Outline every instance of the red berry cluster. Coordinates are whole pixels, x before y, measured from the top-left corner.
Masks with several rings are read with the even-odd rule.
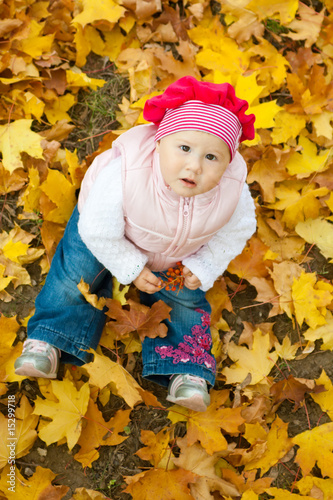
[[[163,272],[162,274],[165,278],[166,280],[164,281],[166,290],[176,291],[178,286],[178,290],[182,290],[184,286],[184,281],[185,279],[183,275],[183,270],[184,266],[181,262],[177,262],[175,268],[170,267],[165,274]]]

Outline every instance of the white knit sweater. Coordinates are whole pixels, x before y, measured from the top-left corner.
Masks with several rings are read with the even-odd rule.
[[[78,227],[80,236],[88,248],[93,254],[117,279],[121,284],[128,284],[138,277],[148,261],[147,256],[137,247],[125,237],[125,225],[122,204],[121,158],[118,157],[102,170],[97,177],[81,210]],[[214,282],[227,268],[231,260],[241,253],[247,241],[256,230],[255,207],[248,186],[245,184],[236,209],[228,223],[219,230],[206,245],[202,246],[196,253],[183,260],[183,264],[187,266],[201,281],[201,290],[206,291],[213,286]]]

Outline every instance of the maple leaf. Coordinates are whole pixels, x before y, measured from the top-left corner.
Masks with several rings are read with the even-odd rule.
[[[0,355],[0,364],[2,364],[7,358],[9,354],[12,349],[12,346],[16,338],[17,331],[19,330],[20,326],[17,321],[16,316],[9,318],[1,314],[0,317],[0,330],[1,334]]]
[[[51,52],[51,49],[54,38],[54,34],[48,35],[41,35],[45,25],[45,23],[41,22],[31,19],[28,27],[28,31],[25,35],[19,42],[19,46],[22,51],[29,55],[33,58],[37,58],[46,52],[47,53]]]
[[[140,387],[132,376],[120,365],[112,361],[108,358],[97,353],[94,353],[94,361],[85,365],[84,368],[88,373],[90,377],[90,384],[95,386],[101,389],[109,385],[114,393],[125,399],[126,402],[131,408],[137,403],[142,401],[139,391]]]
[[[282,218],[288,228],[294,229],[299,222],[307,219],[316,218],[320,215],[321,205],[320,201],[316,198],[328,195],[328,191],[325,187],[314,189],[314,184],[302,184],[301,181],[285,181],[276,188],[276,196],[280,199],[276,202],[268,205],[269,208],[273,208],[279,210],[284,210]]]
[[[300,3],[298,7],[298,14],[301,19],[294,19],[287,25],[288,29],[292,29],[285,36],[294,40],[305,40],[305,47],[311,47],[316,41],[319,35],[324,17],[324,13],[325,9],[320,12],[316,12],[315,10],[308,6],[302,3]]]
[[[150,461],[157,468],[165,454],[169,453],[170,455],[170,450],[168,444],[170,440],[170,436],[171,430],[163,429],[156,434],[149,430],[141,430],[141,440],[145,447],[139,449],[136,453],[141,459]]]
[[[241,492],[245,492],[241,499],[243,500],[245,493],[253,493],[260,494],[265,493],[273,480],[273,479],[268,477],[256,479],[257,474],[257,470],[249,471],[243,471],[239,476],[233,469],[227,468],[222,468],[221,471],[222,477],[236,485],[237,489]]]
[[[253,0],[247,4],[246,8],[256,13],[260,20],[266,19],[267,17],[271,17],[276,18],[280,20],[282,24],[289,23],[293,20],[297,11],[298,7],[298,0],[289,0],[285,2],[281,2],[280,0],[274,0],[268,4],[265,0],[255,1]]]
[[[62,237],[64,233],[64,227],[60,226],[53,222],[48,221],[44,221],[40,230],[43,243],[47,253],[48,261],[48,268],[43,272],[48,272],[50,263],[54,254],[56,250],[57,245]]]
[[[299,344],[291,344],[290,338],[287,335],[283,340],[282,345],[277,342],[274,343],[274,346],[277,353],[279,357],[285,360],[291,360],[295,358],[296,353],[300,346]]]
[[[278,356],[277,351],[270,352],[270,340],[269,335],[262,334],[259,328],[253,334],[253,342],[252,349],[243,346],[239,346],[232,342],[229,343],[227,353],[230,359],[236,362],[229,367],[225,367],[222,371],[222,373],[226,378],[227,383],[242,383],[250,373],[251,377],[251,384],[254,385],[266,378],[277,360]]]
[[[24,167],[21,157],[21,153],[25,152],[35,158],[43,158],[43,150],[40,144],[41,140],[41,135],[31,131],[32,120],[22,119],[20,120],[16,120],[9,124],[0,126],[0,150],[3,156],[3,167],[10,172],[13,172],[15,169]],[[17,140],[18,136],[21,140]]]
[[[216,464],[220,457],[228,453],[222,451],[209,455],[202,447],[199,443],[195,443],[189,446],[186,438],[177,438],[177,444],[181,450],[180,457],[171,459],[176,466],[192,472],[200,476],[195,483],[189,487],[194,498],[203,498],[206,500],[215,498],[210,493],[218,490],[221,495],[239,496],[239,491],[234,484],[219,477],[216,473]]]
[[[310,472],[316,463],[321,470],[322,476],[327,476],[332,478],[333,474],[333,421],[304,432],[292,438],[293,443],[299,446],[296,457],[295,459],[300,466],[305,477]]]
[[[226,284],[224,278],[216,281],[211,289],[206,292],[206,297],[212,308],[211,315],[211,325],[214,326],[221,318],[221,312],[225,309],[231,312],[233,310]]]
[[[327,283],[320,281],[316,281],[316,273],[307,273],[303,271],[299,279],[295,278],[292,287],[292,296],[296,318],[299,324],[302,325],[304,321],[313,329],[326,323],[325,317],[326,311],[325,307],[331,303],[333,296],[333,286]]]
[[[230,37],[234,39],[240,44],[245,41],[249,40],[252,36],[261,37],[264,33],[264,28],[263,24],[259,22],[257,16],[253,13],[249,11],[244,11],[244,9],[236,5],[228,4],[222,4],[222,8],[221,11],[232,16],[232,20],[237,19],[236,21],[231,23],[228,28],[228,33]]]
[[[83,72],[75,67],[69,70],[66,70],[67,87],[71,87],[73,90],[77,90],[82,87],[88,87],[96,91],[98,87],[103,87],[106,82],[105,80],[101,79],[90,78]]]
[[[20,400],[19,406],[17,407],[15,412],[16,424],[15,428],[16,446],[15,450],[16,458],[26,455],[29,451],[37,438],[37,433],[36,429],[38,422],[38,416],[32,414],[33,410],[27,398],[23,395]]]
[[[323,341],[322,345],[320,346],[320,350],[333,350],[333,317],[331,312],[327,311],[325,318],[325,324],[314,329],[310,328],[305,331],[303,335],[305,339],[309,341],[314,342],[319,339],[322,339]]]
[[[259,66],[255,65],[260,71],[258,83],[266,85],[266,91],[273,92],[284,84],[287,74],[287,69],[290,65],[287,59],[280,54],[275,47],[264,38],[260,38],[258,45],[253,45],[249,50],[250,54],[259,56],[262,62],[259,63]],[[288,128],[288,123],[284,126]],[[276,116],[279,117],[281,112]]]
[[[124,14],[126,10],[122,7],[112,0],[100,0],[96,6],[95,0],[82,0],[82,12],[76,15],[73,20],[73,24],[78,23],[84,26],[88,23],[92,23],[99,20],[104,20],[112,24],[118,21]]]
[[[328,259],[330,259],[329,262],[333,263],[333,225],[321,217],[316,219],[308,219],[304,222],[300,222],[296,225],[295,230],[304,240],[311,244],[315,244],[319,248],[322,255]]]
[[[99,298],[96,294],[94,294],[90,293],[90,288],[89,284],[85,283],[82,277],[80,281],[80,283],[76,286],[83,295],[87,302],[97,309],[102,310],[105,306],[106,302],[106,298],[102,297]]]
[[[23,207],[24,212],[31,214],[31,218],[36,217],[36,213],[39,209],[39,199],[41,195],[40,184],[40,179],[39,172],[37,168],[31,167],[28,173],[29,177],[29,181],[25,189],[21,194],[19,198],[18,205]]]
[[[64,438],[66,438],[70,450],[74,447],[80,436],[82,425],[82,420],[87,410],[89,399],[89,383],[83,384],[79,391],[69,379],[65,379],[61,381],[55,380],[51,380],[52,392],[58,401],[44,400],[38,397],[35,403],[34,414],[52,419],[52,421],[45,424],[39,432],[39,437],[48,445]]]
[[[264,256],[269,248],[256,237],[252,237],[240,255],[239,255],[231,261],[227,269],[231,274],[235,274],[241,278],[249,279],[253,277],[264,277],[268,275],[268,270],[264,260]]]
[[[322,136],[328,139],[332,139],[333,137],[333,132],[331,124],[331,122],[333,119],[333,112],[323,111],[319,114],[313,115],[311,118],[311,120],[315,129],[317,137]]]
[[[44,219],[50,221],[60,223],[64,223],[68,221],[72,213],[76,203],[75,186],[59,171],[50,169],[46,180],[40,186],[40,188],[57,207],[48,211],[48,213],[44,213]]]
[[[5,493],[5,498],[9,500],[31,500],[32,498],[39,499],[45,498],[59,500],[68,492],[69,487],[65,486],[52,486],[51,481],[53,481],[56,476],[50,469],[43,468],[39,466],[36,467],[36,472],[28,479],[24,478],[16,467],[14,472],[16,480],[14,490],[9,489],[7,481],[10,473],[9,464],[3,470],[1,474],[0,486],[0,490]]]
[[[0,470],[14,458],[19,458],[27,454],[37,438],[37,433],[36,429],[38,422],[38,417],[36,416],[31,417],[32,408],[30,406],[28,402],[24,403],[30,407],[30,413],[22,414],[23,419],[8,419],[2,414],[0,414],[0,428],[3,436],[8,436],[6,440],[4,438],[0,443]],[[15,430],[13,439],[12,440],[8,432],[13,430],[13,423],[15,426],[14,430]]]
[[[239,426],[243,424],[245,420],[241,415],[242,408],[219,408],[221,402],[218,397],[215,401],[213,392],[211,403],[206,412],[197,412],[177,407],[170,407],[168,417],[172,422],[181,421],[187,421],[187,434],[186,438],[189,446],[199,440],[209,455],[228,448],[228,443],[221,432],[221,428],[227,432],[232,433],[239,433]],[[221,396],[227,396],[229,391],[222,391]]]
[[[198,66],[212,70],[217,70],[226,75],[242,75],[249,65],[250,56],[247,52],[241,51],[235,40],[223,34],[223,28],[217,20],[214,20],[209,27],[198,26],[188,31],[189,36],[193,42],[202,47],[195,59]]]
[[[278,159],[276,150],[272,147],[268,147],[259,160],[254,163],[248,176],[247,180],[250,184],[255,181],[259,183],[265,202],[275,202],[275,183],[286,180],[289,176],[285,166],[289,155],[283,155]],[[272,171],[274,171],[274,175],[272,175]]]
[[[0,372],[0,376],[2,381],[11,382],[15,381],[20,382],[26,378],[25,376],[16,375],[15,373],[14,364],[16,360],[22,353],[22,343],[19,342],[13,347],[8,351],[7,356],[3,360],[1,366]]]
[[[257,233],[258,237],[268,246],[273,254],[271,258],[277,262],[286,261],[291,261],[296,262],[300,260],[300,255],[304,252],[305,243],[303,239],[297,236],[291,236],[289,232],[285,231],[284,227],[278,217],[276,218],[267,217],[259,214],[257,220],[257,224],[258,228]],[[270,254],[264,254],[269,258]]]
[[[327,413],[333,422],[333,386],[331,380],[323,369],[320,376],[316,381],[317,384],[322,384],[323,388],[324,388],[324,392],[321,391],[320,394],[311,394],[311,396],[316,403],[320,406],[323,411]]]
[[[106,313],[109,317],[117,321],[114,323],[109,323],[109,327],[113,329],[117,334],[119,339],[120,337],[136,330],[142,342],[146,336],[151,338],[160,337],[165,337],[167,334],[167,326],[160,322],[166,319],[170,319],[169,313],[172,309],[161,300],[154,303],[151,308],[130,299],[128,301],[130,309],[128,310],[124,309],[118,301],[109,298],[106,302],[108,309]]]
[[[89,489],[83,488],[76,488],[74,493],[70,500],[110,500],[106,496],[99,492]]]
[[[129,417],[131,410],[119,410],[107,423],[104,419],[101,412],[91,398],[90,399],[83,423],[81,435],[77,443],[80,447],[79,452],[74,455],[75,460],[79,461],[83,467],[92,467],[92,462],[99,458],[99,453],[97,449],[101,446],[114,446],[119,444],[126,440],[129,436],[121,436],[120,433],[124,431],[124,427],[128,425]]]
[[[325,479],[309,476],[307,476],[296,482],[297,489],[299,490],[302,495],[313,494],[317,495],[318,494],[324,494],[318,498],[324,498],[329,499],[333,490],[333,479]],[[321,491],[319,492],[318,489]]]
[[[325,389],[324,385],[316,385],[313,380],[309,380],[294,378],[293,375],[289,375],[289,377],[278,382],[273,384],[270,389],[270,393],[272,394],[274,403],[274,410],[275,412],[280,403],[287,399],[295,402],[295,405],[292,411],[295,412],[299,407],[304,400],[306,393],[315,393],[315,394],[323,392]],[[313,396],[314,400],[317,396]],[[320,383],[322,384],[322,380]]]
[[[165,500],[192,500],[193,498],[190,492],[189,485],[197,480],[197,476],[193,473],[182,469],[174,470],[169,470],[155,469],[132,476],[125,477],[125,480],[128,485],[124,492],[131,494],[134,500],[143,500],[149,498],[162,498]]]
[[[250,284],[256,288],[257,294],[256,298],[256,302],[261,303],[268,303],[273,306],[270,311],[268,317],[276,316],[282,312],[280,307],[279,298],[278,294],[274,287],[272,280],[264,278],[258,278],[254,277],[249,280]]]
[[[316,145],[308,139],[302,135],[298,138],[298,143],[302,148],[302,152],[294,152],[289,158],[286,164],[286,168],[291,175],[296,175],[298,179],[306,177],[315,172],[320,172],[328,168],[327,161],[331,150],[323,151],[318,154]]]
[[[273,264],[273,271],[270,272],[273,280],[275,289],[279,293],[280,297],[280,306],[283,311],[285,311],[290,319],[293,317],[294,310],[292,296],[292,286],[295,278],[299,278],[303,272],[303,268],[294,262],[286,260],[278,264],[276,263]]]
[[[272,495],[273,499],[278,500],[315,500],[315,497],[311,496],[307,496],[299,495],[298,494],[289,492],[284,489],[282,489],[274,487],[270,487],[267,491],[268,495]]]
[[[244,470],[261,469],[261,476],[266,472],[282,458],[284,457],[293,446],[293,442],[288,436],[288,424],[284,422],[277,416],[271,426],[270,430],[266,434],[265,441],[267,445],[266,447],[262,448],[260,444],[263,436],[259,439],[259,445],[262,450],[261,456],[249,461],[247,461],[244,455],[242,463],[246,465]]]
[[[61,120],[72,121],[67,111],[74,105],[76,101],[74,95],[70,94],[66,94],[66,95],[58,97],[53,103],[46,106],[44,111],[49,123],[54,124]]]
[[[0,167],[0,192],[1,196],[11,192],[20,190],[25,184],[27,180],[27,174],[22,169],[18,169],[11,173],[5,169],[1,162]]]
[[[276,115],[275,120],[275,125],[271,135],[272,139],[272,144],[278,144],[286,142],[291,138],[296,138],[299,134],[306,126],[306,118],[302,115],[289,113],[288,111],[282,110]]]
[[[131,285],[122,285],[119,283],[115,277],[113,277],[113,284],[112,289],[113,295],[113,299],[118,301],[119,302],[123,305],[127,304],[126,294],[128,293],[130,286]]]

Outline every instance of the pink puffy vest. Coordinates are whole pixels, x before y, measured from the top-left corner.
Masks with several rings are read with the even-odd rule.
[[[123,193],[123,206],[125,221],[125,236],[148,256],[148,267],[155,272],[164,270],[194,253],[210,240],[215,233],[229,221],[237,205],[247,173],[246,163],[238,151],[224,174],[218,186],[206,193],[188,198],[181,197],[172,191],[165,183],[159,168],[159,155],[156,151],[154,139],[157,127],[151,124],[134,127],[120,136],[113,142],[111,160],[121,155],[122,159]],[[97,158],[87,172],[92,180],[105,165],[100,165]],[[81,192],[80,197],[84,199],[87,194]],[[90,186],[85,182],[85,192]],[[89,172],[92,167],[97,172]]]

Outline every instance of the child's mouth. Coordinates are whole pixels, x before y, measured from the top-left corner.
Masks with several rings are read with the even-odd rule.
[[[197,185],[195,181],[187,178],[182,178],[181,181],[185,187],[193,188]]]

